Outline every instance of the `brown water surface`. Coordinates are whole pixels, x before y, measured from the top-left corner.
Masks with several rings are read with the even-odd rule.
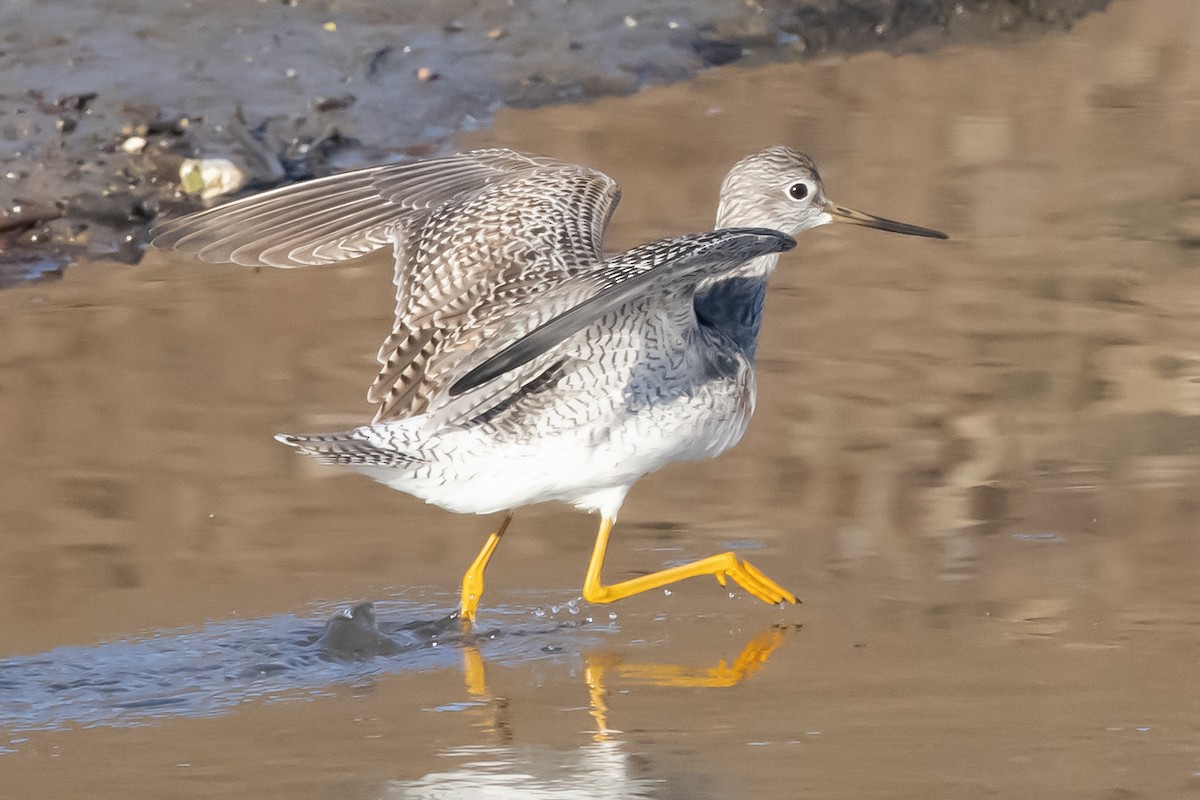
[[[1156,798],[1200,796],[1200,231],[1200,7],[1190,0],[1124,0],[1065,34],[1016,46],[715,71],[696,81],[588,106],[500,114],[495,127],[463,145],[500,144],[585,162],[615,176],[626,192],[608,240],[613,248],[710,225],[720,176],[741,155],[777,141],[811,152],[837,202],[951,232],[947,243],[839,228],[806,233],[775,275],[760,349],[758,413],[742,445],[716,461],[669,468],[638,483],[622,513],[606,573],[618,578],[734,546],[804,600],[779,610],[699,579],[608,607],[564,606],[577,597],[596,521],[557,505],[521,511],[490,572],[479,643],[449,643],[449,656],[327,681],[289,675],[306,691],[258,691],[233,679],[234,705],[144,719],[132,709],[101,725],[31,704],[0,722],[4,796],[479,797]],[[276,431],[337,429],[369,417],[363,396],[391,310],[387,260],[296,273],[198,265],[156,256],[140,267],[79,265],[58,283],[0,293],[0,654],[0,710],[16,708],[29,654],[104,675],[112,639],[134,639],[140,675],[169,695],[182,689],[152,654],[213,622],[298,617],[318,626],[330,603],[389,597],[380,613],[438,616],[454,607],[456,583],[491,521],[451,515],[355,476],[313,467],[270,439]]]

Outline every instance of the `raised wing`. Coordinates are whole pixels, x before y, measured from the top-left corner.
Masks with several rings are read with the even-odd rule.
[[[158,248],[178,251],[208,262],[287,268],[329,263],[360,256],[391,244],[390,230],[415,209],[387,201],[376,188],[373,181],[391,167],[375,167],[281,188],[157,225],[151,245]]]
[[[499,149],[469,152],[445,158],[369,168],[283,188],[163,224],[155,230],[154,246],[188,253],[206,261],[290,268],[346,260],[392,245],[396,259],[396,323],[377,354],[382,367],[367,396],[379,405],[375,421],[422,412],[454,364],[486,339],[492,327],[550,284],[595,267],[602,259],[602,236],[620,195],[614,182],[603,174],[578,165]]]
[[[785,234],[767,229],[725,229],[712,232],[658,241],[627,252],[596,271],[574,277],[525,306],[522,318],[511,320],[488,345],[480,347],[462,363],[458,378],[449,386],[444,401],[453,406],[456,398],[482,388],[486,399],[474,398],[443,417],[481,408],[516,387],[525,386],[528,379],[546,368],[537,359],[552,362],[563,354],[552,352],[588,327],[627,307],[636,299],[659,295],[666,305],[686,307],[688,324],[695,324],[690,308],[696,286],[705,279],[725,272],[758,257],[794,248],[795,240]],[[503,377],[495,391],[488,391],[487,384]]]

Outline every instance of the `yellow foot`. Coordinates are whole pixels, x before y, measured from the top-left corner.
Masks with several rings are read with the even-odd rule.
[[[617,655],[584,653],[585,676],[592,694],[592,715],[605,727],[605,704],[604,679],[606,674],[612,673],[627,681],[640,685],[666,686],[690,688],[723,688],[739,684],[761,668],[784,641],[788,628],[772,627],[748,643],[732,665],[722,659],[714,668],[695,668],[677,664],[657,663],[624,663]]]
[[[797,598],[748,562],[740,559],[733,552],[727,552],[713,558],[726,559],[729,566],[714,573],[717,580],[722,586],[726,586],[726,577],[731,578],[745,590],[766,603],[776,605],[785,601],[794,604],[798,602]]]
[[[732,552],[727,552],[610,585],[603,585],[599,579],[613,523],[612,517],[604,517],[601,522],[583,585],[583,596],[590,603],[608,603],[685,579],[702,575],[713,575],[723,587],[730,577],[748,592],[766,603],[776,605],[784,602],[797,603],[796,597]]]

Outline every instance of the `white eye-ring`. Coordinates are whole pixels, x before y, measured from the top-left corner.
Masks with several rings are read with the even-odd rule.
[[[796,200],[804,200],[809,194],[809,185],[803,182],[798,182],[791,185],[788,190],[788,193],[790,197]]]

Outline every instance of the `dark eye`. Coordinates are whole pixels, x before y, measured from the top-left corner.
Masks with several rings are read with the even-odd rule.
[[[790,196],[794,199],[801,200],[808,196],[809,190],[808,185],[802,182],[798,182],[790,186],[788,191]]]

